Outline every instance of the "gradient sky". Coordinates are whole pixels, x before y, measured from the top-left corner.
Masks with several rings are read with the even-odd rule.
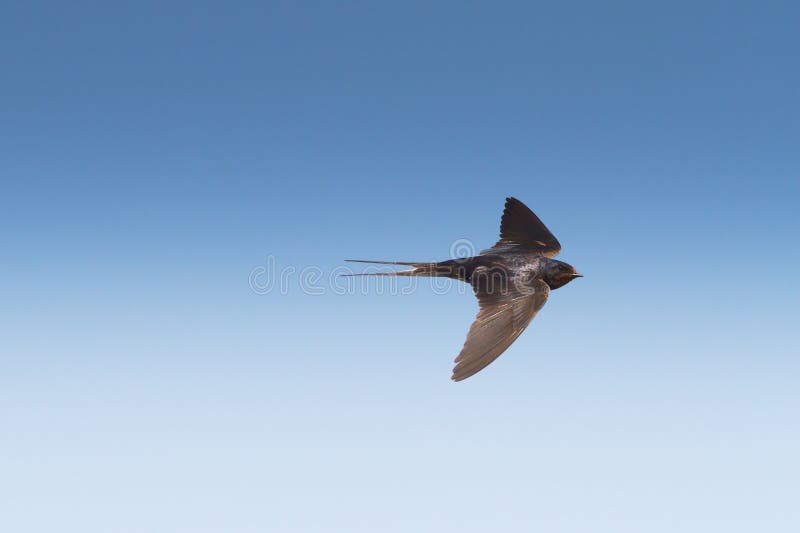
[[[0,13],[0,178],[0,530],[7,532],[409,532],[795,532],[800,530],[800,403],[798,239],[800,232],[800,7],[790,2],[347,2],[14,2]],[[496,240],[503,201],[510,194],[526,202],[562,241],[562,256],[587,276],[557,291],[529,329],[496,363],[464,383],[452,384],[449,371],[478,307],[472,295],[454,284],[445,293],[425,282],[401,295],[363,279],[342,295],[327,283],[344,259],[444,260],[459,238],[485,249]],[[284,289],[256,294],[248,278],[268,265],[272,272],[295,268]]]

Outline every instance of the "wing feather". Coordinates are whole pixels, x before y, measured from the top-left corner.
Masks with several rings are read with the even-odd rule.
[[[481,267],[474,272],[472,285],[480,304],[480,310],[468,333],[463,349],[455,360],[456,364],[451,378],[457,382],[467,378],[483,369],[503,353],[520,335],[543,306],[548,298],[550,289],[544,281],[538,280],[529,285],[521,283],[517,280],[510,280],[507,288],[487,280],[498,279],[488,275],[488,270]]]
[[[483,255],[522,249],[538,252],[548,257],[554,257],[562,250],[559,242],[543,223],[525,204],[513,197],[508,197],[506,201],[503,215],[501,221],[500,240],[491,248],[481,251]]]

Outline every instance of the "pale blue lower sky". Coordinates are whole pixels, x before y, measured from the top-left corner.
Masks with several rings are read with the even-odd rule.
[[[800,367],[798,360],[800,136],[797,6],[782,2],[602,3],[345,3],[214,3],[44,4],[15,5],[0,17],[3,81],[0,91],[0,530],[17,532],[394,531],[703,532],[798,532]],[[380,293],[373,279],[351,294],[336,294],[326,282],[344,259],[444,260],[458,238],[482,248],[495,242],[504,198],[512,194],[530,205],[564,244],[562,257],[587,276],[555,292],[529,329],[496,363],[464,383],[452,384],[449,371],[478,307],[472,295],[454,287],[443,295],[424,282],[409,294]],[[270,257],[278,269],[296,268],[286,291],[253,292],[247,278]],[[301,291],[299,270],[321,268],[323,295]]]

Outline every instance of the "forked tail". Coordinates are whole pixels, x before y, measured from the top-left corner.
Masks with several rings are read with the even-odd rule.
[[[408,262],[386,261],[356,260],[345,260],[351,262],[390,265],[397,265],[414,267],[410,269],[393,272],[369,272],[354,274],[342,274],[342,276],[438,276],[451,277],[453,270],[446,262],[442,263],[428,262]]]

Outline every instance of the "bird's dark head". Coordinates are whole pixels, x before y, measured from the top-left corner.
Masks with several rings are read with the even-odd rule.
[[[565,285],[571,281],[579,277],[584,277],[578,273],[574,267],[564,262],[556,260],[550,259],[545,267],[543,279],[551,289],[556,289]]]

